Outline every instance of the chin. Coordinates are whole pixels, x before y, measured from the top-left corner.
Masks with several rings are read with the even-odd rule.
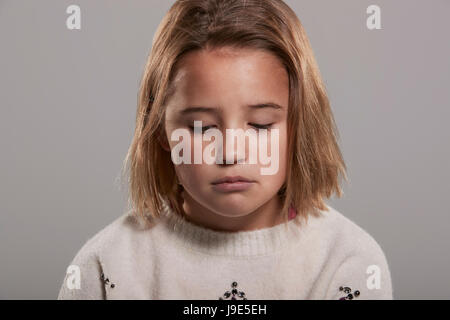
[[[249,206],[249,201],[247,200],[248,201],[234,202],[235,203],[226,202],[222,205],[218,205],[216,201],[215,205],[213,207],[214,211],[218,214],[225,217],[239,217],[247,215],[257,209],[257,207],[251,206]]]

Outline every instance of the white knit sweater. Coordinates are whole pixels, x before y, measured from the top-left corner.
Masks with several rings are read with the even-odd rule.
[[[307,223],[299,227],[293,220],[273,227],[250,231],[232,232],[215,231],[192,223],[177,215],[166,206],[164,212],[149,229],[129,212],[118,218],[86,242],[74,258],[62,283],[58,299],[198,299],[202,300],[233,299],[339,299],[347,297],[357,300],[368,299],[393,299],[390,272],[384,253],[376,241],[365,231],[332,207],[318,218],[311,216]]]

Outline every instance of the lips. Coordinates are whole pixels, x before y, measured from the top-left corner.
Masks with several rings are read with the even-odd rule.
[[[226,176],[211,183],[214,185],[225,183],[229,183],[246,182],[254,182],[254,181],[241,176]]]
[[[217,180],[212,183],[212,187],[216,192],[225,193],[238,192],[242,192],[250,189],[254,185],[254,181],[240,176],[236,176],[232,177],[228,176]]]

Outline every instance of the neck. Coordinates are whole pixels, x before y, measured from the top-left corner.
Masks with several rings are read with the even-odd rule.
[[[239,217],[229,217],[218,214],[206,208],[197,202],[184,191],[183,192],[183,199],[184,197],[183,209],[186,219],[194,224],[207,228],[218,231],[236,232],[239,231],[248,231],[272,227],[284,222],[283,215],[281,211],[282,203],[280,199],[277,195],[267,202],[254,210],[254,211]]]

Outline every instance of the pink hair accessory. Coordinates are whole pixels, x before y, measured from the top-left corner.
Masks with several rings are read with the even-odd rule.
[[[290,220],[296,217],[297,213],[297,212],[291,205],[288,212],[288,219]]]

